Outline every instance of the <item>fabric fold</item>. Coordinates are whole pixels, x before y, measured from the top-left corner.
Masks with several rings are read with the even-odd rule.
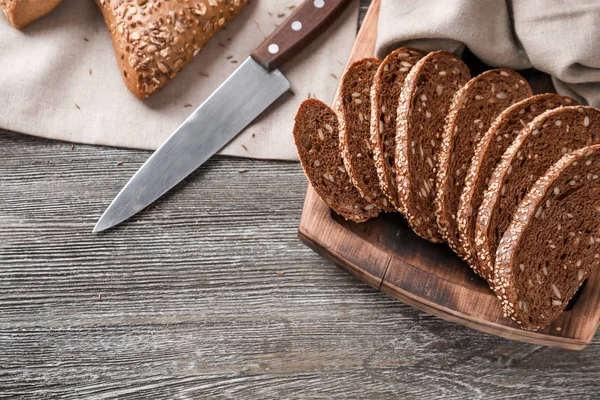
[[[596,40],[600,35],[600,2],[593,0],[550,2],[542,0],[456,0],[452,1],[440,0],[419,1],[415,0],[383,0],[380,13],[377,55],[382,57],[395,48],[402,46],[411,46],[424,51],[443,49],[460,55],[466,47],[485,63],[495,67],[518,69],[535,68],[552,76],[556,90],[562,94],[572,96],[584,104],[600,108],[600,43]]]
[[[101,14],[93,0],[64,0],[55,10],[20,31],[12,27],[6,19],[0,18],[0,128],[37,136],[71,142],[153,150],[157,148],[189,114],[205,100],[293,10],[302,0],[262,0],[251,2],[226,29],[221,30],[168,86],[142,101],[135,98],[126,88],[119,71],[108,32]],[[292,85],[292,91],[281,98],[222,150],[221,154],[253,158],[298,160],[292,137],[293,118],[300,103],[310,95],[330,102],[355,38],[358,18],[358,0],[353,0],[344,12],[315,40],[282,68]]]

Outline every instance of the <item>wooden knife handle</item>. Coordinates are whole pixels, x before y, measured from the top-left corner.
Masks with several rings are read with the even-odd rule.
[[[259,46],[251,53],[252,58],[269,70],[279,67],[286,61],[305,47],[334,20],[351,0],[305,0],[301,5],[297,7],[287,19]]]

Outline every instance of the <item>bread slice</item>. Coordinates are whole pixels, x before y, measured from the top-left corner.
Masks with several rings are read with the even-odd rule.
[[[441,143],[441,136],[444,124],[444,120],[455,92],[471,78],[468,68],[459,58],[448,52],[440,51],[430,53],[419,61],[409,72],[401,92],[397,113],[396,161],[396,176],[399,201],[402,212],[415,232],[420,236],[432,242],[441,242],[433,210],[437,158]]]
[[[357,190],[352,184],[344,167],[339,148],[339,128],[337,116],[327,105],[316,99],[308,99],[301,104],[295,118],[293,135],[303,170],[317,193],[334,211],[348,220],[356,222],[363,222],[378,215],[379,211],[375,206],[363,199]]]
[[[423,52],[405,47],[401,47],[388,55],[379,66],[375,74],[370,94],[371,106],[370,135],[375,165],[379,180],[380,189],[394,207],[400,211],[396,182],[395,157],[396,116],[400,94],[406,77],[409,71],[416,62],[424,56]]]
[[[152,1],[126,0],[96,0],[110,33],[118,66],[127,87],[137,98],[144,99],[170,82],[200,51],[205,44],[221,29],[227,25],[246,5],[248,0],[222,1],[204,0]]]
[[[340,125],[340,146],[344,163],[353,184],[367,201],[374,204],[383,211],[391,212],[396,211],[394,206],[387,198],[380,189],[378,176],[373,157],[370,135],[370,91],[380,60],[373,58],[365,58],[350,65],[340,80],[340,97],[336,106],[336,111]]]
[[[485,72],[471,80],[456,93],[445,122],[439,159],[436,185],[435,212],[440,232],[443,238],[456,253],[470,263],[466,253],[462,251],[459,240],[457,215],[459,199],[464,187],[466,174],[474,154],[474,148],[500,113],[509,106],[532,95],[531,89],[525,80],[516,72],[506,69],[496,69]]]
[[[578,150],[564,156],[555,164],[534,184],[518,207],[514,218],[501,240],[498,250],[493,283],[493,288],[501,302],[505,315],[527,329],[537,329],[546,326],[557,318],[592,270],[600,264],[600,152],[600,144]]]
[[[547,111],[535,118],[516,138],[503,155],[501,160],[492,173],[488,187],[485,192],[476,220],[475,245],[481,272],[489,282],[492,278],[493,270],[498,243],[509,226],[519,204],[539,177],[565,154],[577,149],[600,142],[600,111],[594,108],[581,106],[568,106]]]
[[[525,126],[541,113],[562,106],[575,105],[576,103],[573,99],[555,94],[548,93],[533,96],[512,105],[501,113],[475,147],[475,152],[466,175],[464,188],[460,197],[457,214],[458,227],[460,246],[476,273],[481,274],[477,260],[474,243],[475,221],[483,196],[493,170],[508,147]]]

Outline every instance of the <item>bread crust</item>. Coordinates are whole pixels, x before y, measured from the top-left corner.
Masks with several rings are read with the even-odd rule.
[[[382,62],[377,69],[370,92],[371,104],[370,137],[373,150],[373,156],[381,190],[395,208],[400,211],[396,179],[395,161],[389,162],[390,156],[395,159],[395,136],[396,118],[399,96],[389,99],[382,97],[388,94],[385,90],[394,90],[397,86],[401,88],[408,73],[414,64],[425,55],[417,50],[405,47],[401,47],[389,54]],[[388,130],[392,129],[391,135],[386,136],[384,130]],[[387,108],[384,103],[388,104]]]
[[[435,177],[437,160],[429,160],[429,168],[432,172],[432,177],[427,182],[427,189],[422,193],[421,188],[413,187],[413,172],[411,168],[411,157],[414,149],[411,145],[412,139],[420,134],[412,123],[413,110],[420,99],[416,99],[419,83],[424,76],[426,68],[435,66],[445,60],[450,60],[455,65],[451,68],[456,69],[457,81],[453,88],[442,88],[441,94],[451,90],[452,94],[470,78],[470,74],[466,65],[454,55],[445,51],[431,52],[416,63],[407,76],[401,93],[397,112],[396,143],[396,174],[399,202],[402,212],[407,219],[409,224],[418,235],[433,243],[442,243],[442,237],[438,232],[434,215],[425,215],[417,209],[417,201],[414,197],[421,193],[425,202],[429,202],[427,197],[432,196],[429,209],[433,207],[433,199],[435,191]],[[440,141],[439,132],[429,132],[428,142],[433,140],[433,145],[439,149]],[[434,156],[440,151],[433,148]],[[446,71],[439,71],[439,73],[444,72],[444,76],[448,76]],[[422,149],[421,147],[419,153],[423,159]],[[445,105],[449,107],[450,101]],[[420,111],[417,106],[416,111]]]
[[[474,264],[462,247],[458,237],[458,215],[454,205],[458,201],[464,186],[464,174],[468,171],[467,163],[471,161],[473,148],[480,138],[466,136],[472,133],[464,128],[459,130],[460,124],[469,123],[469,129],[479,130],[484,129],[478,134],[483,135],[496,116],[502,112],[505,107],[532,95],[531,89],[522,77],[514,71],[507,69],[494,69],[483,73],[475,77],[465,84],[455,95],[446,120],[442,137],[442,144],[439,156],[436,186],[435,207],[435,213],[440,233],[450,247],[454,251],[469,264]],[[461,167],[453,165],[453,161],[460,155],[456,143],[472,141],[473,145],[460,151],[469,151],[466,162]],[[490,117],[486,114],[479,115],[480,119],[473,115],[467,114],[469,105],[481,103],[480,107],[490,107],[483,109],[487,112],[496,114]],[[494,86],[506,86],[505,91],[495,91]],[[482,89],[486,91],[483,96],[479,93]],[[474,123],[479,121],[479,128]]]
[[[557,318],[567,305],[570,298],[581,285],[600,261],[600,253],[596,253],[594,261],[574,264],[575,270],[570,273],[576,278],[577,287],[569,293],[560,292],[555,284],[554,294],[550,290],[550,296],[559,298],[552,300],[551,308],[546,315],[524,318],[528,313],[528,307],[523,302],[517,288],[518,267],[522,273],[535,265],[516,265],[516,257],[529,225],[543,220],[540,215],[540,210],[550,209],[553,205],[549,198],[558,198],[562,193],[551,192],[558,189],[555,185],[555,181],[572,166],[576,166],[578,162],[584,163],[586,158],[595,155],[597,166],[592,167],[596,171],[600,171],[600,145],[594,145],[579,149],[564,156],[550,168],[543,176],[539,178],[520,204],[508,229],[503,236],[499,245],[492,283],[492,287],[501,303],[505,315],[525,329],[536,330],[544,327]],[[597,174],[580,177],[583,183],[594,184],[598,188]],[[553,231],[545,231],[551,239],[557,234]],[[567,257],[564,261],[564,269],[567,270],[567,266],[571,261]],[[590,235],[590,243],[596,243]],[[561,266],[551,265],[555,269]],[[597,213],[598,209],[590,211]],[[545,282],[539,281],[540,286]],[[597,251],[599,246],[595,244]]]
[[[499,149],[493,146],[500,146],[501,154],[508,147],[516,135],[534,118],[542,112],[562,106],[575,105],[576,101],[570,98],[551,93],[547,93],[530,97],[512,105],[503,111],[496,119],[477,145],[465,179],[464,189],[461,195],[457,215],[460,246],[470,261],[470,265],[477,274],[483,276],[476,254],[475,246],[474,227],[477,213],[481,204],[481,200],[486,183],[490,177],[489,168],[498,163],[502,154],[496,159],[492,154]],[[518,118],[517,126],[512,122]]]
[[[0,0],[0,5],[9,21],[15,28],[22,29],[26,28],[29,24],[53,10],[63,0]]]
[[[376,170],[372,155],[370,136],[370,93],[374,75],[381,61],[375,58],[365,58],[355,62],[348,67],[340,81],[340,96],[335,109],[339,122],[340,148],[343,161],[352,183],[358,190],[362,197],[382,210],[388,212],[397,211],[380,189]],[[366,116],[361,112],[358,116],[353,113],[352,108],[361,108],[363,105],[366,109]],[[361,77],[360,81],[356,82],[357,77]]]
[[[218,31],[229,23],[246,5],[247,0],[181,0],[177,1],[145,0],[95,0],[103,15],[111,37],[119,69],[127,87],[135,96],[141,99],[145,98],[166,85],[199,53],[202,48]]]
[[[301,104],[296,115],[293,131],[294,142],[297,148],[300,162],[303,169],[313,188],[322,200],[334,211],[346,219],[357,223],[364,222],[378,215],[379,211],[376,206],[366,201],[352,184],[343,164],[339,148],[338,120],[334,112],[324,103],[316,99],[308,99]]]
[[[540,129],[548,128],[547,121],[556,118],[580,117],[579,124],[585,125],[587,119],[586,131],[589,131],[589,136],[583,146],[597,143],[600,139],[600,135],[594,133],[594,127],[600,123],[600,111],[592,107],[580,106],[569,106],[549,110],[541,114],[525,127],[521,133],[517,136],[502,157],[492,174],[476,219],[475,240],[475,247],[480,269],[484,277],[490,282],[493,276],[496,252],[501,236],[496,241],[494,232],[500,228],[494,225],[498,217],[498,208],[504,192],[507,178],[512,172],[512,164],[516,159],[521,160],[524,156],[520,155],[521,151],[526,151],[528,139],[540,135]],[[519,189],[525,189],[524,183],[519,183]],[[499,231],[499,235],[503,235],[504,231]],[[570,136],[575,138],[572,130]]]

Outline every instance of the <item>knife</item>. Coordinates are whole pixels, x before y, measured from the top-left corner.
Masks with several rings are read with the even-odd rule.
[[[305,0],[259,47],[183,122],[140,168],[118,194],[93,228],[94,233],[106,230],[124,221],[147,207],[195,170],[231,140],[291,87],[290,83],[277,68],[307,45],[338,15],[351,0]]]

